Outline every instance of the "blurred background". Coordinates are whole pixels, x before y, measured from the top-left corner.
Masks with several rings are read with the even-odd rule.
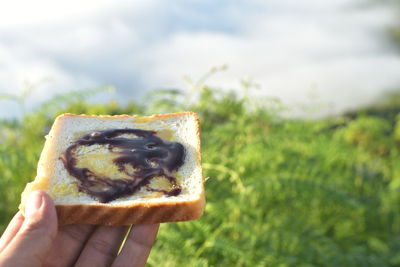
[[[198,221],[162,225],[157,244],[149,259],[150,266],[400,266],[400,0],[347,0],[325,1],[310,0],[188,1],[76,1],[38,1],[9,1],[0,7],[0,202],[0,233],[17,209],[21,192],[27,182],[33,179],[44,138],[56,116],[64,112],[94,114],[146,114],[192,110],[200,113],[202,128],[203,166],[208,203],[204,217]]]
[[[395,8],[396,2],[361,0],[316,1],[312,0],[296,1],[292,0],[208,1],[175,1],[171,3],[157,0],[143,1],[64,1],[57,3],[46,0],[32,1],[15,1],[2,5],[0,12],[0,92],[17,95],[30,86],[35,85],[36,89],[26,105],[32,107],[56,93],[87,88],[107,84],[117,87],[115,97],[119,100],[137,98],[144,92],[156,88],[181,88],[187,85],[181,78],[186,75],[196,80],[212,67],[225,65],[229,68],[223,73],[214,76],[208,80],[212,85],[225,88],[240,90],[239,80],[250,79],[262,87],[253,94],[279,98],[286,103],[308,103],[311,97],[327,104],[323,114],[337,113],[372,101],[384,91],[396,89],[400,81],[400,58],[387,32],[398,23],[399,12]],[[1,117],[14,117],[21,111],[10,103],[2,102]],[[97,99],[109,100],[109,95]]]

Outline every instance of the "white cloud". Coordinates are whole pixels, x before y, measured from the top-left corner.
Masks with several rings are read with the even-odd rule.
[[[0,28],[5,28],[25,26],[41,26],[45,24],[58,23],[62,22],[67,23],[74,22],[81,19],[90,19],[96,17],[101,13],[109,13],[115,10],[120,11],[127,7],[128,7],[134,10],[141,10],[155,4],[155,1],[151,0],[147,1],[137,1],[121,0],[117,1],[107,0],[88,0],[84,1],[78,0],[59,1],[45,0],[37,0],[33,1],[27,0],[18,0],[14,1],[7,1],[2,3],[0,11]]]
[[[262,94],[281,98],[286,102],[308,102],[308,91],[314,91],[319,97],[321,101],[334,103],[336,112],[369,102],[379,95],[382,89],[391,89],[400,83],[400,57],[393,54],[381,40],[382,36],[377,35],[377,30],[383,31],[390,22],[390,11],[382,8],[356,9],[351,6],[352,1],[342,1],[342,5],[317,5],[315,1],[301,1],[302,5],[293,1],[272,1],[265,5],[280,9],[278,13],[242,14],[239,18],[239,24],[242,25],[240,34],[179,32],[172,35],[169,39],[153,48],[152,59],[154,65],[147,73],[147,78],[156,77],[155,81],[150,84],[154,86],[156,82],[172,87],[180,84],[178,73],[199,75],[211,66],[226,63],[232,67],[227,73],[218,75],[212,79],[213,84],[228,87],[237,87],[239,77],[250,76],[263,86]]]
[[[315,0],[296,1],[292,0],[250,1],[217,3],[213,1],[178,1],[173,4],[160,1],[113,1],[109,0],[56,2],[45,0],[32,1],[10,1],[0,9],[0,92],[21,92],[23,81],[35,82],[50,77],[54,82],[49,86],[44,86],[38,90],[33,102],[37,102],[54,93],[107,83],[117,85],[123,98],[139,94],[141,89],[184,86],[181,78],[184,73],[196,78],[201,76],[212,66],[226,64],[230,66],[229,70],[210,78],[210,84],[237,89],[239,79],[249,76],[262,85],[261,94],[280,97],[287,102],[308,102],[308,91],[314,91],[322,101],[331,101],[340,110],[370,101],[386,88],[390,88],[400,83],[400,57],[394,54],[382,40],[384,29],[395,19],[390,10],[384,7],[358,8],[362,0],[321,1]],[[0,116],[5,116],[8,110],[0,108]]]

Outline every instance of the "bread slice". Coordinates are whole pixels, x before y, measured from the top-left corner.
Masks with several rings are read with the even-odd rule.
[[[33,190],[42,190],[48,193],[55,202],[60,224],[127,225],[131,224],[182,221],[198,219],[203,213],[205,202],[201,163],[199,118],[194,112],[184,112],[143,117],[125,115],[111,116],[106,115],[98,116],[64,114],[57,117],[48,135],[39,161],[35,180],[27,185],[22,195],[20,210],[24,212],[27,197]],[[137,157],[136,165],[121,157],[130,151],[135,154],[136,148],[129,150],[119,147],[112,147],[108,142],[102,143],[98,141],[89,144],[84,141],[102,135],[102,141],[106,139],[103,134],[118,129],[113,136],[107,138],[126,140],[142,140],[146,137],[140,136],[141,131],[162,139],[167,146],[180,144],[184,147],[183,162],[175,161],[175,167],[163,168],[164,173],[156,173],[154,165],[161,166],[161,159],[155,163],[146,161],[148,165],[147,180],[137,178],[141,171],[141,167],[137,162],[144,160]],[[117,183],[124,184],[122,188],[113,190]],[[153,155],[146,154],[151,162]],[[165,156],[165,152],[160,151],[159,155]]]

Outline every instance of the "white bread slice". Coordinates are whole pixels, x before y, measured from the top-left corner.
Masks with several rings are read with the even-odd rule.
[[[28,194],[35,190],[43,190],[51,196],[55,203],[60,224],[75,224],[122,225],[193,220],[202,217],[205,204],[205,198],[201,166],[200,129],[198,115],[192,112],[155,115],[143,117],[123,115],[113,116],[104,115],[98,116],[64,114],[57,117],[48,135],[39,161],[35,180],[27,185],[22,195],[20,209],[23,213]],[[161,192],[155,192],[149,191],[144,187],[130,195],[126,195],[103,204],[85,192],[79,191],[78,187],[81,182],[68,172],[63,162],[63,153],[78,139],[84,135],[96,131],[103,131],[111,129],[138,129],[155,131],[156,135],[167,141],[177,142],[183,145],[185,150],[184,163],[173,173],[182,192],[176,196],[169,196]],[[95,173],[103,171],[110,177],[121,178],[121,173],[111,166],[113,161],[107,162],[105,155],[113,153],[97,144],[96,146],[85,147],[77,152],[82,158],[82,164],[89,164]],[[166,178],[155,177],[150,184],[151,188],[169,190],[171,185]],[[122,137],[135,138],[129,135]]]

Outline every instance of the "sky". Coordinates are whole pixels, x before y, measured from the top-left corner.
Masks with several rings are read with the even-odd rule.
[[[35,85],[35,91],[27,100],[27,107],[31,109],[55,94],[107,84],[117,87],[115,94],[103,96],[104,100],[116,98],[122,101],[130,98],[137,99],[147,91],[157,88],[188,88],[182,77],[187,76],[196,81],[212,67],[226,65],[227,69],[210,77],[206,83],[212,86],[241,91],[240,81],[244,79],[251,80],[261,86],[251,94],[255,96],[275,97],[290,105],[320,102],[329,104],[326,112],[336,113],[369,103],[386,91],[399,88],[400,80],[400,53],[386,40],[385,31],[395,22],[396,12],[385,6],[370,4],[368,0],[341,0],[331,1],[309,0],[254,0],[214,1],[210,0],[142,1],[113,0],[81,1],[17,0],[3,3],[0,12],[0,94],[20,95],[28,85]],[[15,103],[0,100],[0,119],[18,116],[21,111]]]

